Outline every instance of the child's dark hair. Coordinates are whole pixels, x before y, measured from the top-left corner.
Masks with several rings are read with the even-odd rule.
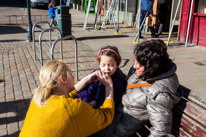
[[[118,48],[115,46],[104,46],[106,47],[102,47],[98,53],[97,57],[98,55],[97,60],[98,64],[100,64],[102,54],[103,55],[107,55],[105,56],[113,57],[118,67],[120,65],[121,61],[121,57],[119,53]]]
[[[139,63],[145,67],[143,74],[139,77],[142,78],[144,80],[154,77],[166,72],[170,69],[172,60],[168,58],[170,57],[169,56],[167,52],[167,47],[164,42],[165,41],[159,40],[149,40],[151,41],[146,41],[141,44],[135,46],[134,53],[135,58]]]

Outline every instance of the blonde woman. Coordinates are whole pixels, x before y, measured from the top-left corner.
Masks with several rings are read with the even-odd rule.
[[[71,71],[68,66],[64,63],[57,60],[53,60],[48,63],[41,69],[40,74],[40,81],[42,85],[33,91],[33,98],[28,111],[26,117],[22,130],[19,137],[34,137],[38,136],[45,137],[85,137],[90,135],[108,126],[112,122],[114,115],[113,87],[112,81],[109,75],[102,72],[98,71],[89,75],[84,78],[74,86],[74,77],[71,73]],[[77,98],[77,94],[90,82],[94,80],[98,80],[105,85],[105,101],[99,109],[94,109],[88,104]]]

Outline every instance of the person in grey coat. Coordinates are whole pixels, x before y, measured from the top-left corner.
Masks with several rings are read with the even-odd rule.
[[[154,137],[164,133],[171,133],[172,125],[172,117],[173,113],[172,110],[175,105],[179,102],[182,96],[182,91],[179,86],[178,76],[175,74],[176,70],[176,66],[169,57],[167,51],[167,47],[162,40],[153,40],[147,41],[141,44],[136,46],[134,50],[135,62],[133,72],[130,71],[131,75],[128,80],[128,85],[132,85],[146,82],[152,85],[145,86],[129,89],[125,92],[122,98],[122,104],[117,109],[117,111],[123,113],[114,131],[113,136],[123,137],[127,137],[135,135],[138,131],[142,129],[147,122],[149,121],[152,126],[150,129],[150,133],[149,137]]]

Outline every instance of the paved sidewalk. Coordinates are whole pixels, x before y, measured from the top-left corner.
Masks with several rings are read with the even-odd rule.
[[[32,90],[40,85],[39,78],[40,63],[39,58],[39,49],[38,42],[36,42],[37,52],[37,57],[35,61],[33,58],[32,42],[28,43],[25,42],[27,37],[26,26],[22,26],[4,26],[10,28],[15,29],[19,28],[19,34],[17,30],[15,34],[11,33],[4,34],[0,32],[0,80],[6,82],[0,82],[0,136],[3,137],[12,136],[17,137],[22,127],[26,113],[28,109],[30,101],[32,97]],[[72,17],[72,34],[76,37],[78,42],[79,70],[79,79],[80,79],[89,74],[94,69],[98,68],[96,61],[96,55],[100,47],[107,45],[113,45],[118,47],[122,57],[122,61],[120,66],[123,72],[127,75],[129,68],[134,64],[134,59],[132,53],[134,46],[133,42],[136,32],[130,28],[122,28],[123,24],[120,24],[120,29],[121,35],[114,35],[114,26],[108,26],[108,29],[104,30],[93,30],[94,15],[89,15],[87,28],[85,31],[83,27],[85,16],[82,11],[70,10]],[[197,93],[205,97],[206,97],[206,65],[201,65],[201,64],[206,64],[206,48],[201,46],[189,47],[185,48],[183,43],[177,42],[174,33],[172,39],[176,43],[168,46],[168,51],[170,55],[170,58],[174,60],[178,67],[177,72],[180,82],[180,84]],[[63,61],[67,63],[71,69],[73,74],[75,75],[75,63],[74,50],[75,52],[73,41],[69,40],[63,42],[64,59]],[[48,39],[48,33],[45,33],[43,39],[42,46],[43,44],[43,57],[45,63],[50,61],[50,52],[49,54],[50,47]],[[55,49],[54,59],[60,59],[60,45],[58,44]],[[40,25],[36,33],[36,39],[37,41],[41,28],[47,28],[43,25]],[[144,38],[140,41],[150,40],[150,33],[143,34]],[[57,39],[56,31],[52,31],[52,38],[53,40]],[[167,40],[167,35],[165,34],[159,38],[163,40]]]

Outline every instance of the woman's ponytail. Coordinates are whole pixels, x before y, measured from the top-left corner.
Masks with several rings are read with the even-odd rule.
[[[45,87],[47,86],[41,86],[37,88],[33,91],[33,98],[35,102],[37,105],[37,106],[41,107],[45,106],[47,102],[46,101],[50,96],[50,95],[52,91],[52,89],[50,88]]]

